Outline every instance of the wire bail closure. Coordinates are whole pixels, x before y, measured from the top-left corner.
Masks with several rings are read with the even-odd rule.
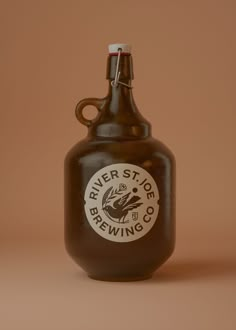
[[[119,84],[120,84],[130,89],[134,88],[130,85],[124,83],[119,80],[120,74],[119,68],[120,60],[120,59],[122,48],[118,48],[118,55],[116,69],[115,75],[115,79],[111,81],[111,83],[112,87],[116,87],[117,89],[118,85]]]

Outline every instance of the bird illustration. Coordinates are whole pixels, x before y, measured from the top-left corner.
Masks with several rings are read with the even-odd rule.
[[[106,205],[103,209],[103,210],[112,221],[115,221],[120,223],[124,223],[127,215],[129,211],[138,207],[144,203],[137,203],[138,200],[140,200],[140,197],[135,195],[136,196],[132,196],[128,201],[129,195],[130,197],[131,191],[120,198],[115,201],[114,200],[113,207],[110,205]],[[118,221],[117,221],[113,219],[118,219]]]

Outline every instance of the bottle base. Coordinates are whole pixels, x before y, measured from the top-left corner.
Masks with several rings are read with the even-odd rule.
[[[91,275],[89,273],[88,277],[94,280],[100,281],[117,282],[125,282],[140,281],[147,280],[151,278],[152,278],[153,274],[144,275],[138,276],[133,276],[115,277],[111,277]]]

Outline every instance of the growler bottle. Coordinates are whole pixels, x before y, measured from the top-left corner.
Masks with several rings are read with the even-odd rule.
[[[130,281],[147,279],[151,277],[157,268],[167,260],[173,252],[175,243],[175,158],[171,151],[162,143],[151,135],[151,124],[142,116],[135,103],[132,92],[133,69],[132,62],[131,47],[126,44],[111,44],[109,48],[106,77],[108,81],[108,95],[103,98],[89,98],[81,100],[76,107],[76,116],[80,123],[87,126],[88,130],[87,136],[76,144],[67,154],[65,160],[65,245],[69,254],[87,273],[90,278],[108,281]],[[97,108],[97,116],[91,120],[87,119],[83,109],[90,104]],[[153,108],[156,105],[153,99]]]

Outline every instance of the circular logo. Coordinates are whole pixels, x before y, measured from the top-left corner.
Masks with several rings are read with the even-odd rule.
[[[128,242],[139,239],[150,231],[157,219],[159,208],[158,199],[159,201],[159,194],[157,186],[153,178],[147,171],[140,167],[132,164],[120,163],[107,166],[96,172],[91,178],[86,188],[85,195],[85,210],[87,218],[92,228],[101,236],[106,239],[117,242]]]

